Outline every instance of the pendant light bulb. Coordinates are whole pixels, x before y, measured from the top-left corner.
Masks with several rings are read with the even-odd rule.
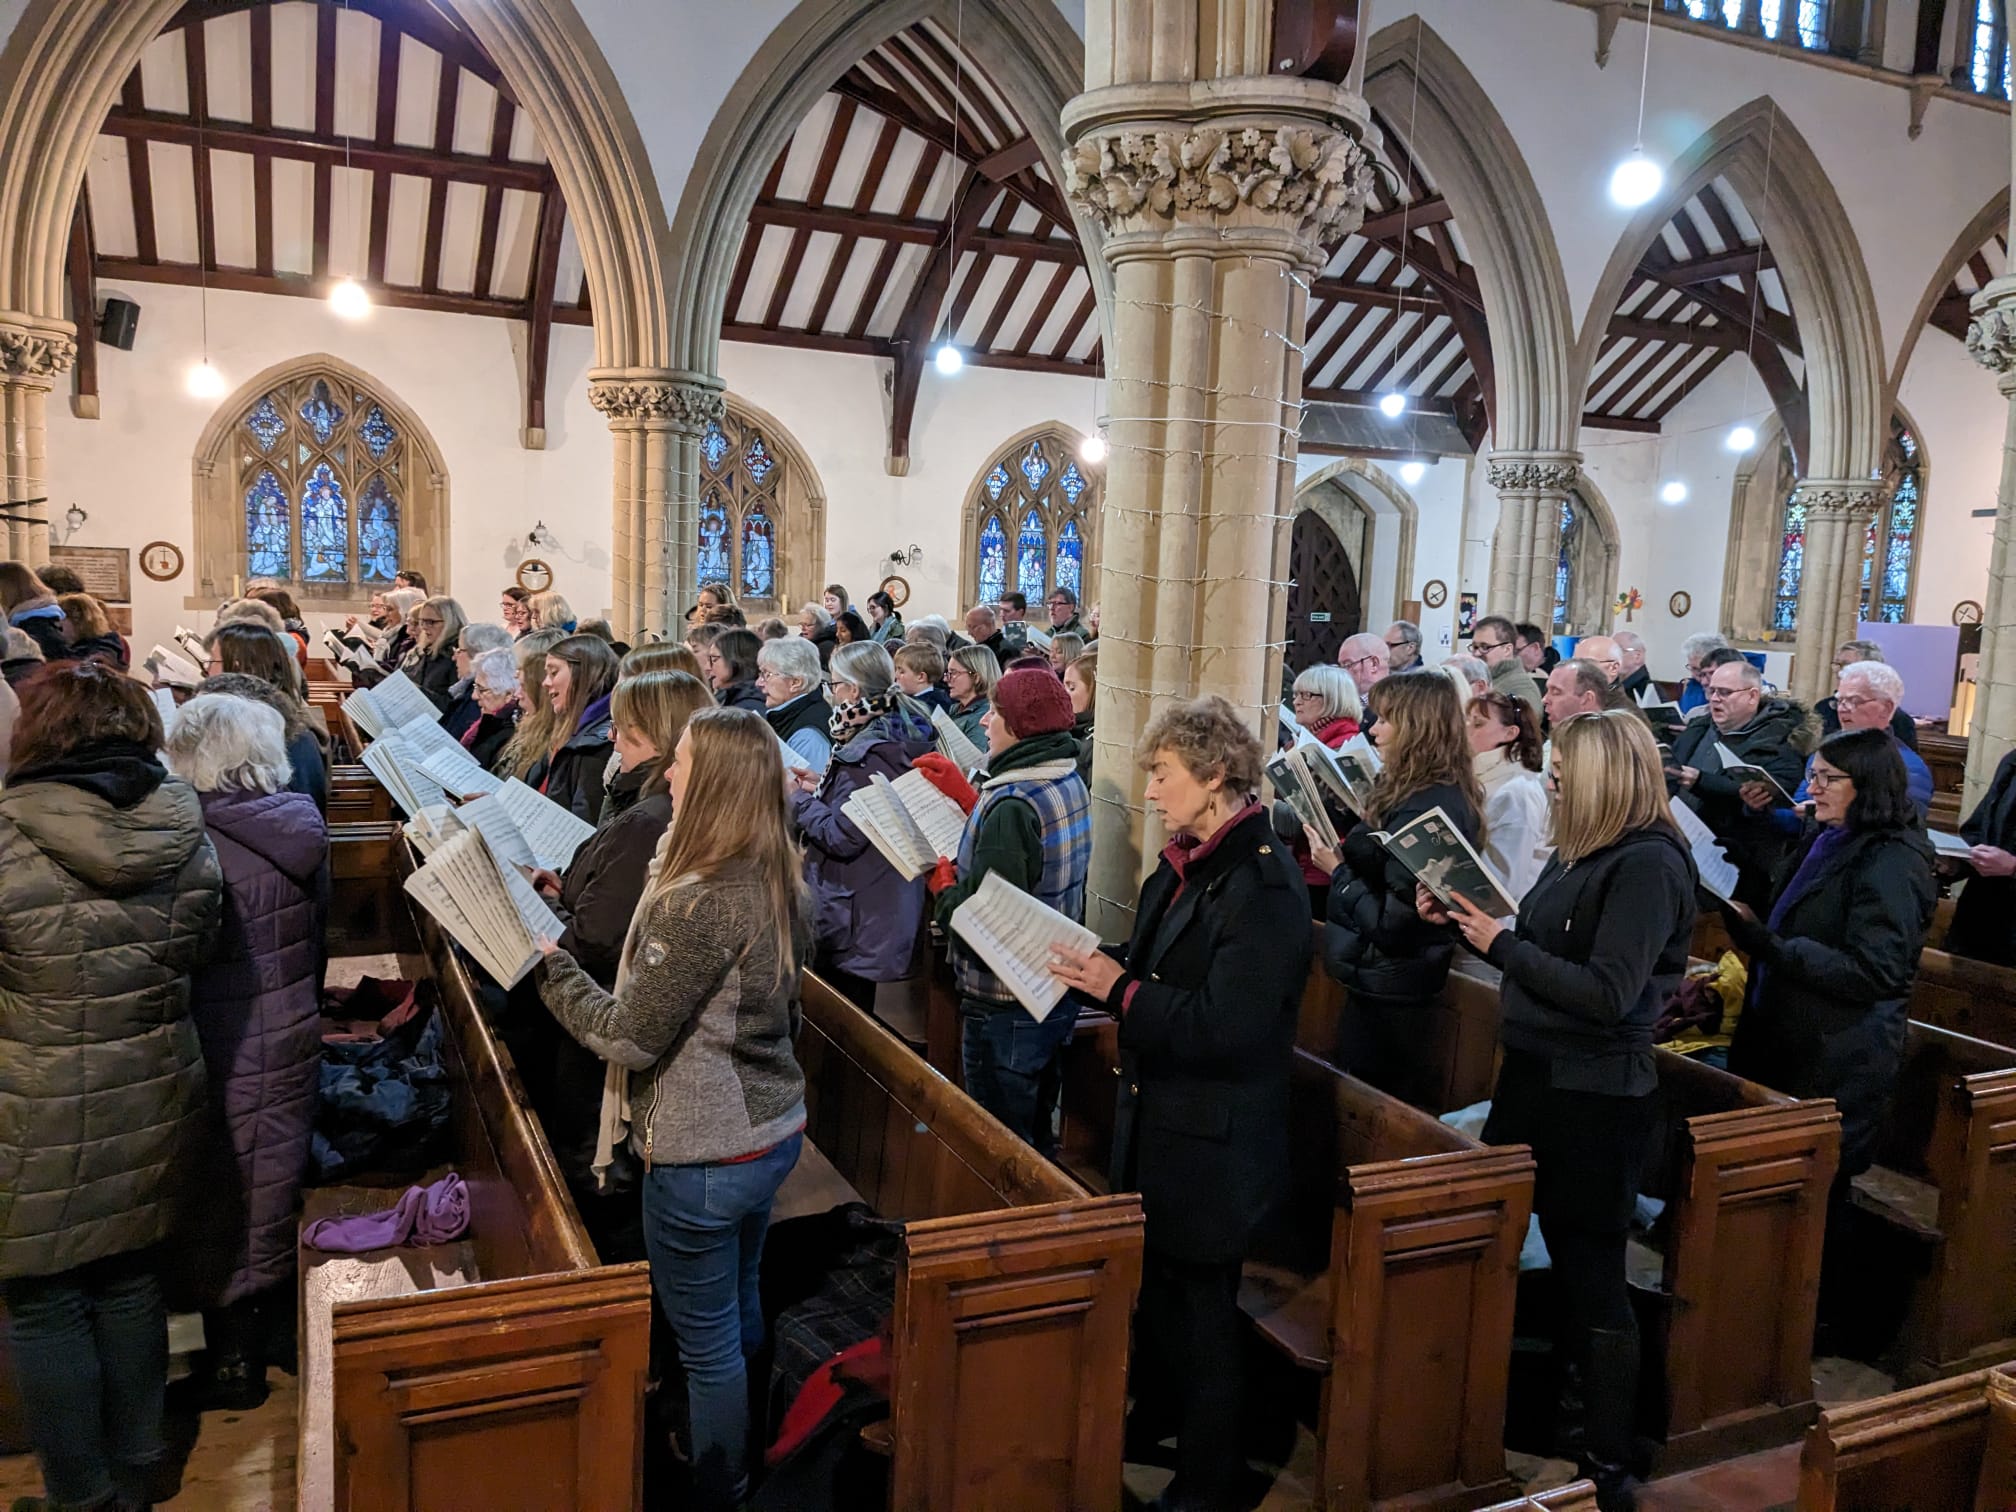
[[[339,317],[349,320],[361,320],[369,314],[371,309],[370,297],[364,288],[354,279],[346,278],[336,284],[330,292],[329,301],[332,309]]]
[[[1422,482],[1426,475],[1427,465],[1424,461],[1410,460],[1401,465],[1399,471],[1402,482],[1409,486],[1415,486]]]
[[[206,359],[191,368],[186,380],[188,394],[199,399],[216,399],[224,396],[228,389],[223,375]]]
[[[1088,464],[1095,465],[1103,463],[1108,453],[1108,443],[1102,434],[1094,433],[1084,438],[1079,449],[1081,459]]]
[[[1378,401],[1378,407],[1383,415],[1389,419],[1397,419],[1407,411],[1408,399],[1404,393],[1397,391],[1385,393]]]
[[[1648,203],[1657,196],[1664,184],[1664,169],[1645,154],[1642,147],[1636,147],[1614,170],[1609,183],[1609,193],[1614,202],[1624,208],[1635,209]]]
[[[934,365],[941,375],[951,376],[960,372],[964,365],[964,357],[958,348],[948,340],[938,347],[934,355]]]
[[[1730,451],[1738,453],[1747,453],[1757,444],[1757,432],[1747,424],[1738,424],[1729,432],[1725,444]]]
[[[1661,501],[1670,506],[1676,506],[1684,503],[1689,495],[1687,485],[1678,479],[1665,483],[1660,492]]]

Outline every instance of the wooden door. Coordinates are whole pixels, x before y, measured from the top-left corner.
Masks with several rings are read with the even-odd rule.
[[[1288,666],[1296,671],[1321,663],[1334,663],[1341,641],[1362,629],[1359,587],[1349,559],[1334,531],[1316,510],[1306,508],[1294,517],[1291,534],[1290,567],[1291,585],[1288,596]]]

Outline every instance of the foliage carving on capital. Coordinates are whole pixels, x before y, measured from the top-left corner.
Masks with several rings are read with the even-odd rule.
[[[1488,464],[1487,477],[1492,488],[1501,492],[1527,492],[1564,495],[1573,489],[1579,477],[1579,464],[1568,460],[1513,457],[1493,460]]]
[[[55,332],[0,325],[0,377],[51,378],[68,371],[75,361],[77,348],[74,338]]]
[[[1090,133],[1065,149],[1062,178],[1067,196],[1108,232],[1136,229],[1141,222],[1196,222],[1230,216],[1243,207],[1287,220],[1295,231],[1320,245],[1332,244],[1361,225],[1374,178],[1371,159],[1358,139],[1344,130],[1284,125],[1273,128],[1256,126]]]
[[[1818,517],[1836,517],[1853,520],[1865,520],[1877,513],[1888,500],[1893,485],[1881,480],[1850,480],[1801,483],[1794,488],[1793,502],[1804,505],[1808,520]]]
[[[1975,362],[2006,379],[2016,372],[2016,301],[1997,301],[1975,310],[1969,322],[1965,346]]]
[[[684,381],[635,379],[626,377],[591,381],[589,397],[593,407],[611,419],[654,419],[670,421],[674,426],[698,432],[709,422],[725,418],[726,402],[722,389]]]

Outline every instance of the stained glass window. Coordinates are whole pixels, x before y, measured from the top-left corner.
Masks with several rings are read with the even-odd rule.
[[[745,516],[741,535],[742,557],[740,593],[746,598],[766,599],[775,597],[774,531],[770,517],[762,505],[758,504]]]
[[[2011,98],[2011,53],[2004,11],[2005,0],[1973,0],[1974,7],[1967,81],[1976,93],[2002,98]]]
[[[1829,50],[1831,43],[1829,23],[1830,0],[1663,0],[1663,10],[1708,24],[1784,42],[1808,50]]]
[[[257,397],[238,419],[249,445],[240,449],[238,486],[244,502],[244,576],[275,578],[293,586],[298,599],[351,601],[394,580],[403,559],[408,437],[388,406],[345,376],[312,370]]]
[[[979,546],[978,600],[989,603],[998,603],[1007,591],[1007,546],[1006,535],[998,515],[990,515],[980,533]]]
[[[963,583],[973,602],[997,602],[1005,592],[1020,591],[1032,600],[1032,618],[1045,622],[1035,606],[1051,588],[1067,588],[1082,598],[1093,591],[1096,537],[1093,526],[1100,485],[1096,470],[1088,471],[1072,458],[1078,443],[1066,433],[1052,432],[1018,442],[994,458],[967,507],[967,548],[970,554]]]
[[[1861,620],[1900,623],[1907,621],[1915,578],[1916,547],[1923,514],[1922,465],[1919,444],[1899,418],[1893,416],[1885,476],[1892,488],[1888,502],[1870,521],[1863,542],[1859,613]],[[1799,588],[1803,574],[1806,524],[1804,507],[1795,497],[1786,507],[1773,600],[1772,628],[1782,633],[1796,632]]]
[[[782,606],[784,565],[780,554],[779,523],[784,517],[781,502],[788,468],[756,425],[731,409],[723,419],[709,422],[700,440],[699,453],[703,488],[696,584],[721,583],[754,607]]]
[[[1553,618],[1553,628],[1558,633],[1566,633],[1569,627],[1570,599],[1580,533],[1578,515],[1571,501],[1564,499],[1561,507],[1560,538],[1556,564]]]

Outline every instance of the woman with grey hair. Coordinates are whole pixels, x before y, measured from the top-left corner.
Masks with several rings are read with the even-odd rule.
[[[1683,714],[1689,714],[1698,709],[1705,710],[1707,705],[1705,685],[1710,668],[1704,666],[1704,659],[1713,651],[1730,649],[1730,641],[1716,632],[1700,632],[1689,636],[1683,641],[1682,650],[1687,669],[1687,677],[1680,691],[1679,706]]]
[[[440,722],[446,732],[458,739],[482,715],[473,690],[473,666],[476,658],[485,652],[507,649],[515,643],[512,633],[503,626],[491,622],[466,625],[455,643],[453,661],[456,679],[449,689],[449,702]]]
[[[291,1310],[299,1191],[308,1156],[321,1047],[319,1012],[320,920],[326,904],[328,835],[312,799],[290,790],[283,717],[262,702],[211,692],[182,704],[166,733],[167,765],[195,789],[225,878],[224,911],[208,963],[194,974],[190,1011],[202,1044],[209,1089],[208,1136],[175,1247],[182,1283],[204,1312],[206,1351],[200,1375],[210,1405],[244,1411],[258,1405],[266,1395],[262,1316]]]
[[[480,652],[471,663],[471,693],[479,711],[477,719],[456,738],[486,770],[492,770],[515,734],[521,712],[518,657],[514,647]]]
[[[443,715],[452,703],[452,689],[459,675],[454,653],[468,621],[458,601],[443,594],[425,598],[407,617],[414,636],[414,648],[403,664],[408,677]]]
[[[786,746],[803,758],[815,774],[824,774],[833,749],[828,729],[832,711],[822,693],[822,669],[816,648],[803,638],[765,641],[757,655],[757,683],[764,700],[764,717]]]

